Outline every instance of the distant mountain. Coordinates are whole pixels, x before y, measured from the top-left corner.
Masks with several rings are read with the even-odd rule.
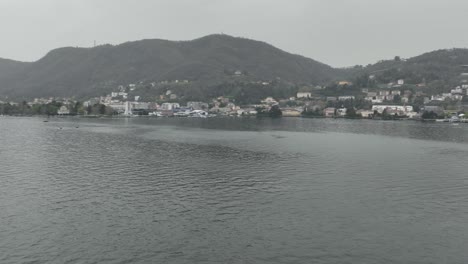
[[[27,98],[47,96],[74,96],[81,97],[101,95],[107,93],[118,85],[133,83],[140,81],[187,80],[201,84],[208,83],[221,82],[234,72],[239,71],[253,79],[262,80],[270,80],[279,79],[295,83],[322,84],[329,82],[344,74],[343,70],[334,69],[327,65],[305,57],[288,53],[263,42],[223,35],[211,35],[190,41],[172,41],[156,39],[130,42],[115,46],[109,45],[100,46],[93,48],[77,48],[69,47],[53,50],[40,60],[30,63],[23,63],[4,60],[0,60],[0,95],[6,95],[17,98]]]
[[[368,77],[373,74],[377,83],[384,84],[402,79],[411,84],[425,84],[428,92],[436,92],[445,91],[460,82],[461,65],[468,64],[468,49],[454,49],[433,51],[406,60],[397,58],[362,67],[356,67],[345,69],[337,69],[309,58],[288,53],[263,42],[224,35],[211,35],[190,41],[173,41],[154,39],[129,42],[115,46],[105,45],[92,48],[80,48],[68,47],[52,50],[40,60],[33,62],[22,62],[0,59],[0,95],[18,99],[38,97],[57,96],[84,98],[106,94],[113,90],[119,85],[142,82],[155,82],[169,80],[189,80],[191,84],[178,89],[185,89],[188,98],[204,98],[225,93],[235,93],[242,98],[275,95],[290,96],[300,87],[307,85],[319,85],[345,79],[353,81],[356,88],[369,86]],[[261,85],[248,85],[256,81],[275,81],[275,86],[265,88]],[[151,91],[146,90],[145,94],[154,96],[165,88]],[[236,73],[241,73],[241,77],[235,77]]]

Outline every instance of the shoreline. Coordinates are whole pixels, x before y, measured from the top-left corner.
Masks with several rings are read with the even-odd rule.
[[[399,118],[392,119],[376,118],[345,117],[333,117],[311,116],[283,116],[279,117],[261,116],[225,116],[221,115],[201,119],[218,118],[253,118],[264,119],[293,118],[316,119],[322,119],[335,120],[339,119],[344,120],[364,120],[387,121],[411,121],[415,122],[436,123],[468,123],[468,119],[461,119],[457,121],[452,121],[449,119],[421,119]],[[49,119],[69,119],[73,118],[80,119],[98,119],[102,118],[111,119],[144,118],[151,119],[200,119],[196,117],[185,117],[165,116],[161,117],[144,115],[127,116],[109,115],[56,115],[52,116],[42,115],[0,115],[0,118],[4,117],[11,118],[9,117],[20,118],[45,118],[44,123]]]

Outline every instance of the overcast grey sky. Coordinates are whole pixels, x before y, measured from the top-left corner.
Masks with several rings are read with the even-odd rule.
[[[45,55],[51,49],[64,46],[92,46],[95,39],[98,44],[110,43],[116,44],[128,41],[150,38],[161,38],[175,40],[187,40],[214,33],[222,33],[266,41],[286,51],[303,55],[334,66],[346,66],[373,63],[378,60],[395,56],[410,57],[435,49],[459,47],[468,47],[468,0],[200,0],[0,0],[0,31],[2,35],[2,42],[0,46],[0,57],[26,61],[36,60]]]

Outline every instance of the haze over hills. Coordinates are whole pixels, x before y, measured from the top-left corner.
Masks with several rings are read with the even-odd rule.
[[[264,80],[272,80],[276,78],[296,83],[326,83],[338,76],[340,71],[317,61],[297,55],[290,54],[263,42],[223,35],[212,35],[189,41],[172,41],[156,39],[130,42],[115,46],[107,45],[90,48],[74,48],[70,47],[53,50],[40,60],[30,63],[23,63],[8,61],[0,61],[0,93],[15,97],[64,96],[88,96],[99,95],[118,85],[144,81],[183,80],[195,81],[203,84],[207,83],[222,82],[228,72],[241,71],[253,79]]]
[[[391,82],[397,79],[404,79],[409,83],[424,83],[433,84],[433,89],[444,89],[456,83],[461,64],[468,64],[468,49],[441,50],[428,53],[405,60],[388,60],[364,67],[357,67],[346,69],[338,69],[305,57],[288,53],[263,42],[224,35],[211,35],[190,41],[173,41],[154,39],[129,42],[114,46],[106,45],[90,48],[78,48],[68,47],[52,50],[40,60],[33,62],[18,62],[0,58],[0,95],[16,99],[53,96],[82,98],[102,95],[110,92],[118,86],[142,81],[189,80],[195,87],[210,87],[199,93],[214,94],[210,90],[217,89],[215,85],[234,80],[232,76],[235,71],[241,71],[250,81],[261,80],[280,80],[299,87],[305,85],[325,85],[341,79],[348,79],[363,87],[367,86],[366,79],[369,75],[375,75],[381,83]],[[191,85],[183,89],[192,89]]]

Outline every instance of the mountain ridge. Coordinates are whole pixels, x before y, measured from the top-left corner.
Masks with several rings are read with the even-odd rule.
[[[62,47],[52,50],[39,60],[29,63],[24,63],[23,67],[14,68],[12,64],[2,63],[8,74],[0,75],[0,93],[15,97],[48,96],[76,96],[97,95],[111,88],[107,86],[136,82],[140,80],[151,80],[155,81],[179,79],[184,79],[203,82],[211,80],[223,80],[224,71],[240,70],[247,73],[255,78],[268,80],[279,78],[289,81],[308,83],[325,83],[333,79],[337,74],[335,69],[323,63],[302,56],[289,53],[264,42],[224,35],[210,35],[189,41],[173,41],[158,39],[150,39],[128,42],[117,45],[105,45],[89,48]]]
[[[187,80],[200,86],[216,87],[217,84],[232,80],[232,73],[240,70],[250,81],[261,80],[281,80],[297,86],[308,85],[325,85],[341,79],[355,79],[360,76],[375,75],[381,83],[390,82],[399,79],[405,79],[412,83],[443,83],[444,88],[455,84],[460,73],[459,65],[468,63],[468,49],[443,49],[425,53],[405,60],[398,59],[382,61],[363,67],[335,68],[318,61],[282,50],[266,42],[221,34],[213,34],[191,40],[174,41],[161,39],[147,39],[126,42],[116,45],[107,44],[94,47],[63,47],[52,50],[35,62],[22,62],[6,59],[0,59],[0,95],[8,96],[12,98],[25,98],[54,96],[71,97],[90,97],[106,94],[119,85],[123,85],[142,81]]]

